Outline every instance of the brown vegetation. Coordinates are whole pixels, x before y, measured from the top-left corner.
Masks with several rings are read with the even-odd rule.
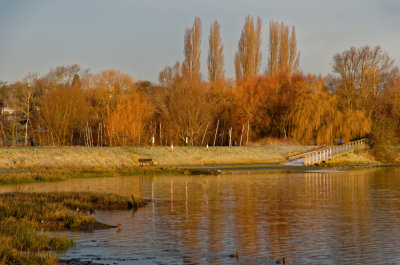
[[[134,200],[111,194],[91,193],[60,192],[56,193],[4,193],[0,195],[0,264],[57,264],[57,258],[54,253],[49,252],[49,250],[64,250],[74,244],[72,241],[65,237],[53,237],[39,231],[78,230],[106,229],[114,226],[99,223],[87,214],[99,209],[136,209],[145,205],[147,201],[140,199],[134,199]]]
[[[0,83],[0,104],[9,108],[0,115],[0,145],[7,146],[36,144],[40,145],[121,146],[147,146],[152,144],[153,134],[155,145],[168,146],[173,142],[175,146],[180,145],[205,146],[240,146],[259,141],[265,137],[282,138],[293,138],[303,144],[334,144],[369,136],[377,157],[382,160],[392,160],[390,145],[397,144],[400,128],[400,85],[399,72],[390,56],[379,47],[353,47],[333,56],[333,74],[325,77],[302,73],[299,69],[300,54],[298,50],[295,27],[274,20],[269,23],[269,35],[267,68],[264,74],[259,74],[262,57],[261,52],[262,26],[261,19],[247,16],[241,34],[235,59],[236,80],[226,78],[220,25],[217,20],[211,25],[208,41],[209,47],[207,63],[208,81],[202,76],[200,63],[202,22],[197,16],[192,26],[186,29],[183,45],[184,60],[164,69],[159,75],[159,86],[143,81],[134,81],[129,75],[110,69],[94,75],[76,65],[55,67],[48,74],[41,77],[34,73],[28,74],[22,81],[11,84]]]

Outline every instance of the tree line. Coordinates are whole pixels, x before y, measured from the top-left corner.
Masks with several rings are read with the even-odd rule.
[[[10,84],[0,83],[0,102],[9,110],[1,112],[1,145],[27,144],[33,138],[39,145],[78,145],[93,146],[150,145],[153,133],[157,145],[169,145],[172,140],[177,145],[187,144],[192,145],[244,145],[266,137],[292,138],[303,144],[332,144],[368,136],[378,143],[395,143],[399,134],[400,104],[400,92],[399,71],[388,54],[379,47],[352,47],[333,56],[332,63],[332,73],[325,76],[302,73],[299,69],[300,61],[295,28],[278,21],[270,21],[269,25],[267,50],[262,48],[262,20],[247,16],[240,37],[234,59],[236,79],[225,78],[224,49],[219,21],[215,21],[209,29],[207,66],[208,77],[201,76],[200,66],[202,22],[197,16],[192,26],[186,29],[184,37],[184,60],[164,68],[159,74],[159,84],[142,81],[135,81],[128,75],[115,70],[108,70],[95,74],[77,65],[55,67],[43,76],[30,73],[20,81]],[[266,70],[260,70],[264,52],[267,63]]]

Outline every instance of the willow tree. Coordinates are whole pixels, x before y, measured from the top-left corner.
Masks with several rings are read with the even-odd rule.
[[[329,93],[323,79],[317,78],[314,76],[310,76],[305,79],[299,81],[294,84],[298,93],[297,99],[291,113],[291,117],[293,124],[293,136],[303,144],[307,144],[311,142],[315,142],[320,145],[323,144],[333,144],[335,139],[341,139],[346,142],[356,138],[363,137],[371,132],[371,128],[372,124],[370,119],[368,119],[364,111],[360,110],[352,110],[348,108],[340,108],[338,95]]]
[[[306,80],[301,81],[296,84],[298,92],[298,99],[292,110],[291,115],[293,126],[293,137],[303,144],[309,144],[310,142],[320,144],[332,144],[337,136],[338,126],[342,121],[342,114],[338,111],[337,104],[337,97],[328,93],[323,85],[323,81],[313,77]]]
[[[245,22],[241,35],[238,46],[238,50],[235,55],[235,70],[237,79],[243,79],[247,78],[252,77],[258,74],[260,68],[261,60],[262,56],[260,47],[261,45],[261,31],[262,23],[260,18],[257,18],[257,22],[255,26],[253,17],[247,16]]]
[[[208,65],[208,71],[209,81],[212,83],[224,80],[225,71],[224,67],[224,63],[223,46],[220,34],[220,25],[217,20],[210,26],[209,44]]]
[[[289,27],[282,22],[280,23],[276,21],[270,21],[269,36],[268,66],[267,72],[271,75],[277,72],[282,72],[291,75],[297,71],[299,64],[300,53],[297,50],[297,44],[295,28],[293,25],[292,30],[290,35],[289,33]]]
[[[183,74],[187,79],[194,81],[198,81],[201,79],[200,66],[200,59],[201,51],[200,47],[201,41],[201,21],[199,17],[196,17],[193,24],[191,28],[187,28],[185,33],[184,42],[184,55],[185,57],[182,68]]]

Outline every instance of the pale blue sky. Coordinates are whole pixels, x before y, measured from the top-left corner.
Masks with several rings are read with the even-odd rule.
[[[206,61],[208,49],[208,37],[210,24],[216,19],[220,22],[224,51],[227,77],[234,77],[233,59],[246,15],[260,16],[263,22],[263,71],[266,65],[267,41],[268,24],[270,20],[279,20],[296,27],[298,43],[301,54],[300,66],[305,73],[326,74],[331,72],[331,60],[334,54],[354,46],[379,45],[400,65],[400,0],[302,0],[140,0],[0,0],[0,80],[11,82],[20,80],[29,72],[47,73],[52,66],[78,64],[94,73],[111,68],[127,73],[137,80],[148,80],[158,83],[158,74],[164,67],[183,60],[183,41],[185,28],[191,26],[195,16],[199,16],[203,22],[201,72],[207,77]]]

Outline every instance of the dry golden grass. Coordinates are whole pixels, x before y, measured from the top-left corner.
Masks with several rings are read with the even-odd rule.
[[[138,156],[124,151],[123,148],[103,148],[67,147],[19,147],[15,148],[0,148],[0,169],[41,169],[45,168],[54,169],[62,169],[66,168],[73,169],[80,169],[124,167],[136,165]]]
[[[351,152],[346,153],[333,158],[333,159],[326,162],[326,165],[331,166],[341,167],[342,166],[356,166],[377,165],[382,165],[383,163],[379,161],[377,161],[368,149],[363,149],[359,150],[355,150]]]
[[[0,148],[0,170],[16,170],[59,169],[69,169],[73,170],[92,169],[100,170],[105,169],[134,167],[139,165],[138,158],[143,157],[149,157],[156,161],[158,165],[198,165],[202,159],[205,164],[250,163],[271,163],[284,161],[284,154],[311,148],[307,146],[298,146],[282,145],[280,146],[253,146],[231,147],[210,147],[208,151],[205,147],[175,147],[172,153],[169,147],[104,147],[100,148],[96,147],[34,147]]]
[[[278,163],[284,161],[284,154],[298,150],[303,150],[311,147],[306,146],[244,146],[240,147],[209,147],[208,151],[205,147],[175,147],[172,153],[169,147],[157,147],[155,148],[149,147],[129,148],[128,150],[133,153],[150,157],[160,165],[199,165],[202,159],[204,164],[221,164],[244,163]]]

